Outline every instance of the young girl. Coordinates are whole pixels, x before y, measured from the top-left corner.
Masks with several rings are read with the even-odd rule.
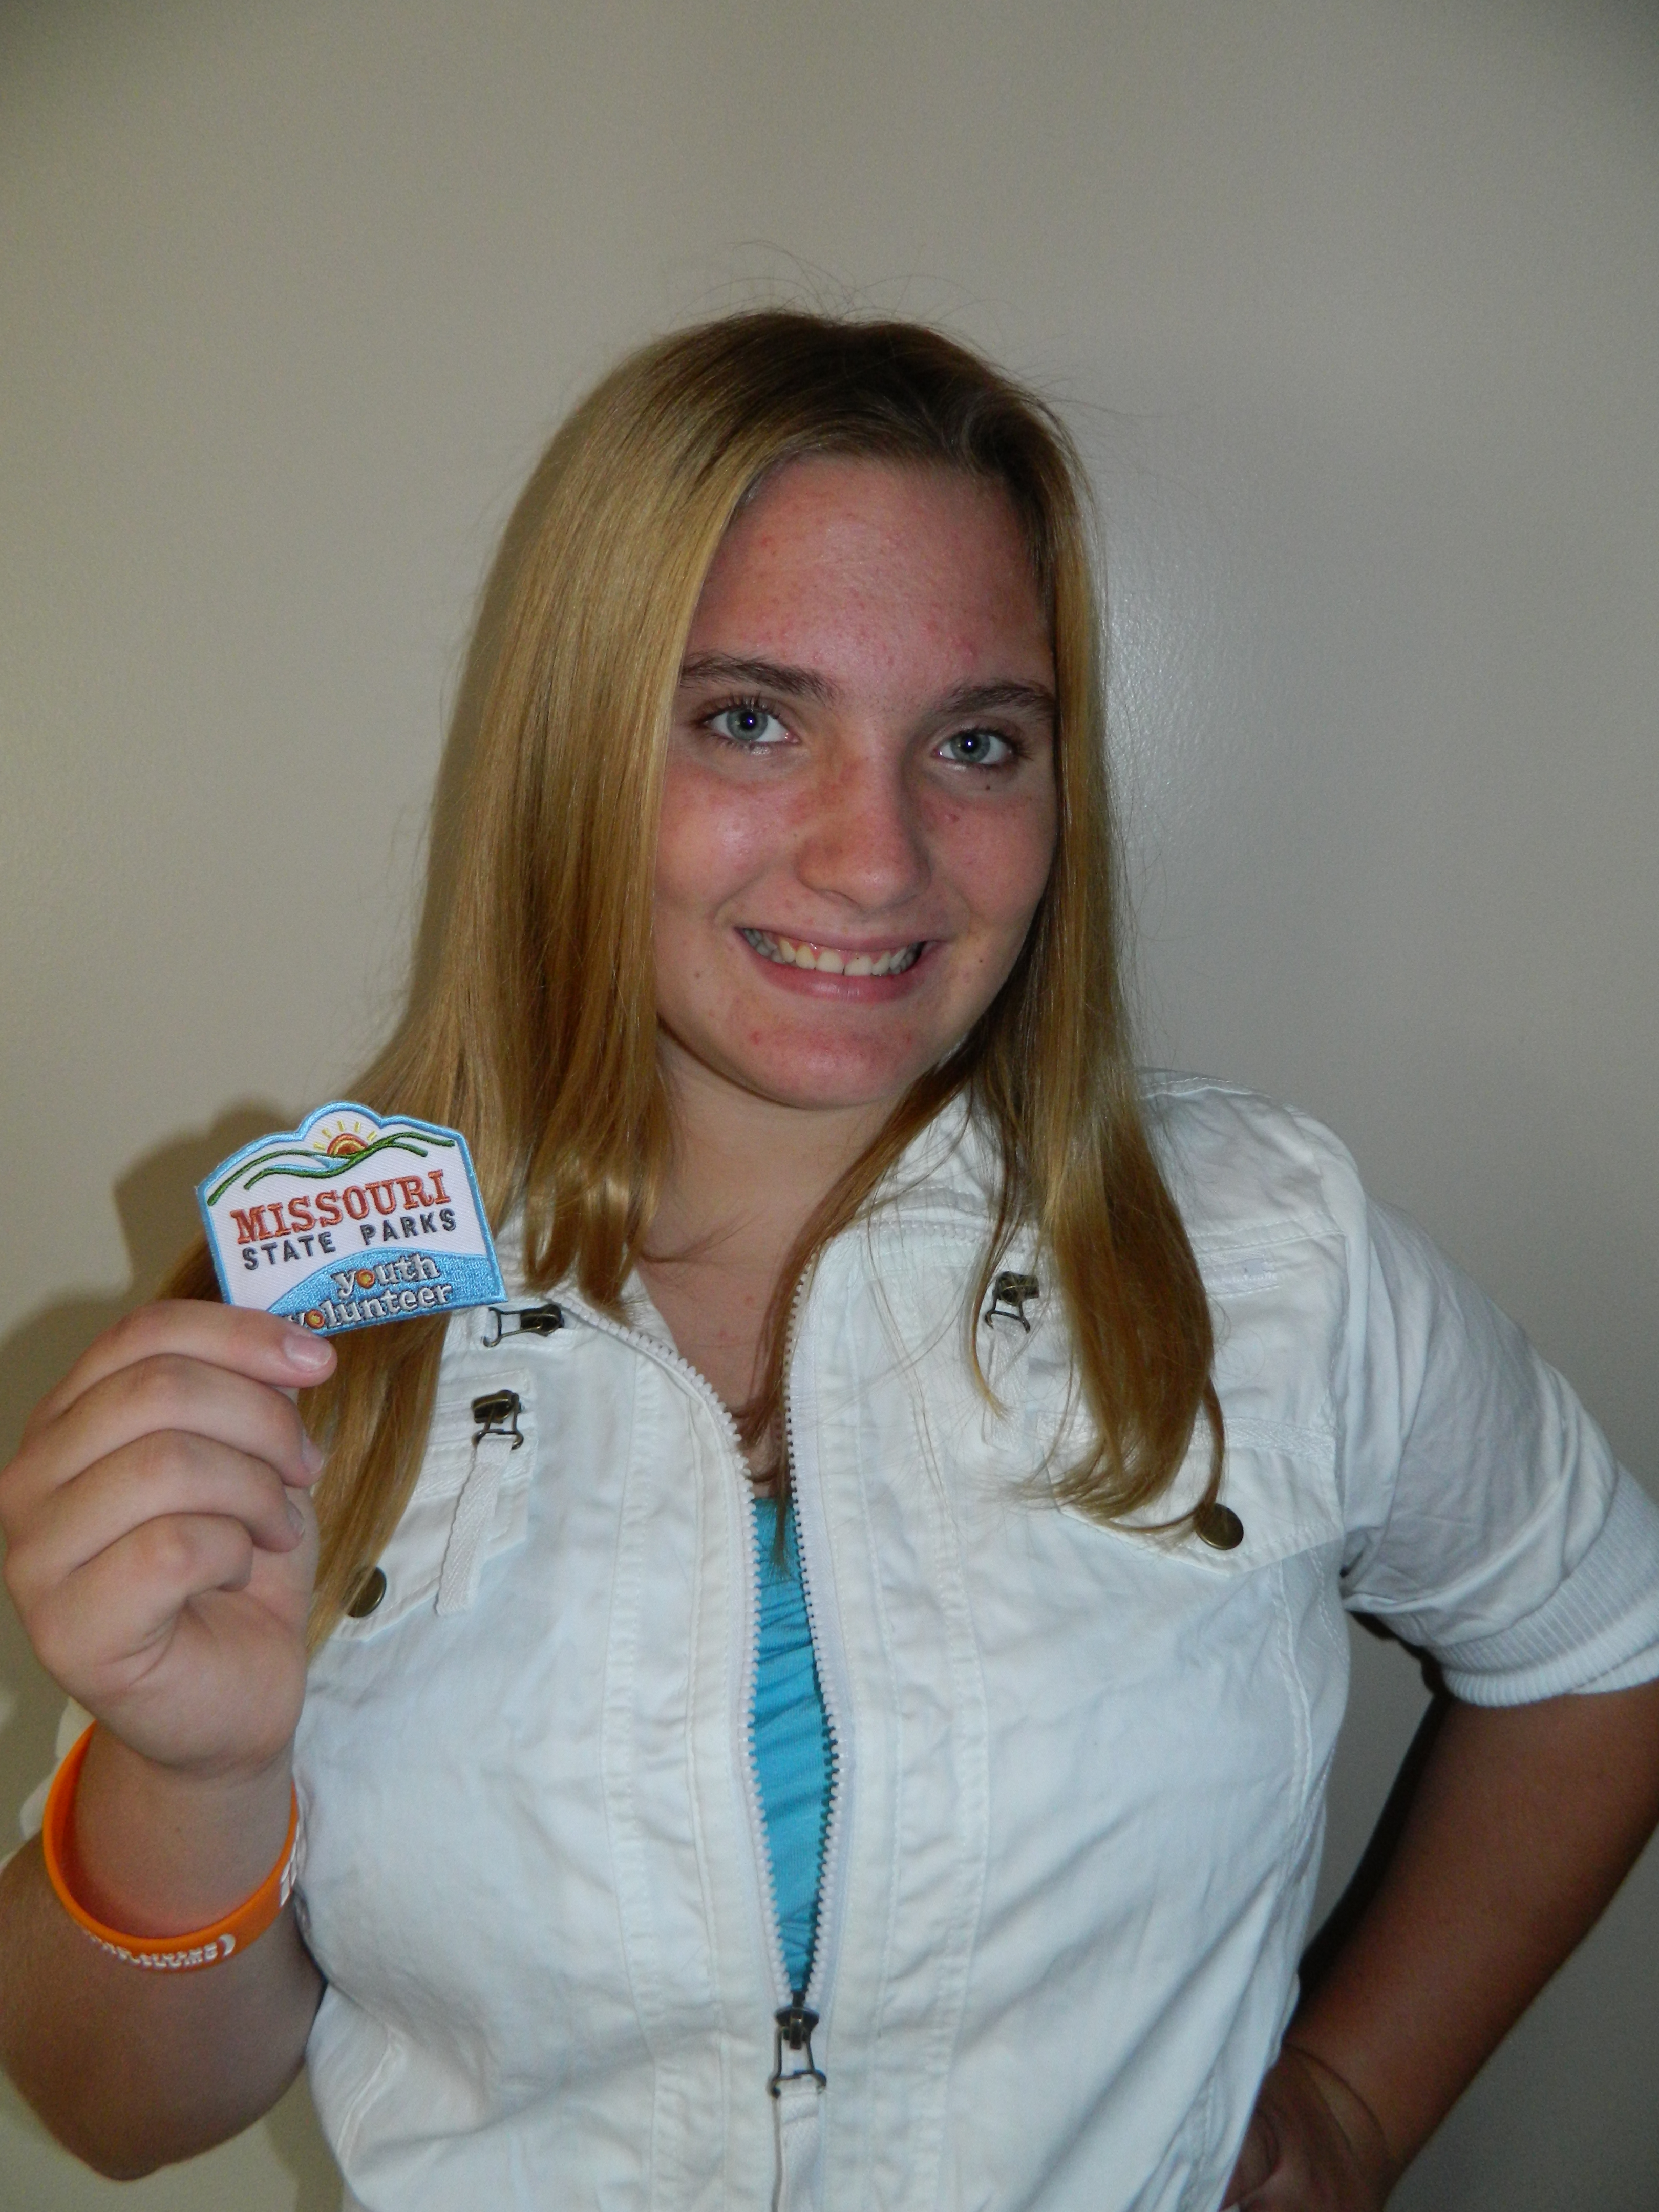
[[[0,1889],[7,2064],[63,2140],[107,2173],[132,2175],[221,2141],[270,2106],[304,2058],[355,2208],[419,2212],[537,2205],[1039,2208],[1371,2207],[1611,1893],[1659,1813],[1659,1540],[1654,1515],[1560,1380],[1406,1221],[1368,1204],[1342,1147],[1311,1121],[1225,1085],[1134,1075],[1116,992],[1096,615],[1078,461],[1048,412],[981,361],[925,329],[763,313],[681,333],[624,362],[562,428],[538,473],[467,791],[442,960],[360,1097],[466,1131],[511,1288],[507,1306],[325,1341],[214,1302],[199,1254],[167,1302],[109,1331],[38,1411],[0,1489],[9,1583],[42,1662],[96,1723],[73,1783],[57,1887],[31,1844]],[[1326,1978],[1296,2003],[1346,1662],[1345,1602],[1435,1656],[1453,1696],[1387,1877]],[[140,1939],[203,1934],[201,1966],[148,1972],[88,1940],[76,1913]],[[226,1957],[210,1931],[276,1916]],[[298,1890],[276,1879],[298,1819]]]

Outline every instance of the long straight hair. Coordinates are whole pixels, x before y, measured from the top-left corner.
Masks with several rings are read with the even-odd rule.
[[[1037,587],[1050,613],[1057,688],[1058,838],[1052,871],[1018,959],[994,1001],[945,1062],[919,1080],[809,1219],[781,1274],[763,1340],[761,1389],[741,1418],[750,1443],[774,1431],[786,1382],[783,1315],[823,1244],[859,1217],[911,1139],[963,1091],[1000,1151],[1000,1200],[963,1310],[976,1312],[1015,1229],[1033,1227],[1066,1314],[1093,1443],[1053,1481],[1064,1498],[1103,1522],[1148,1506],[1169,1485],[1205,1410],[1213,1441],[1208,1503],[1220,1475],[1210,1310],[1191,1249],[1144,1129],[1121,996],[1098,618],[1083,469],[1065,428],[1043,403],[964,347],[924,326],[766,309],[722,319],[662,338],[623,360],[561,426],[520,508],[528,514],[461,805],[452,898],[439,950],[395,1038],[355,1087],[365,1104],[459,1127],[468,1137],[491,1222],[522,1216],[524,1277],[535,1292],[569,1279],[599,1309],[617,1313],[667,1174],[673,1133],[657,1051],[652,895],[665,750],[684,644],[709,564],[737,509],[769,473],[804,455],[847,455],[959,471],[1005,489],[1020,521]],[[320,1642],[397,1525],[416,1476],[434,1397],[443,1324],[417,1321],[342,1339],[338,1370],[307,1407],[330,1452],[317,1495],[323,1542],[311,1633]],[[176,1288],[210,1295],[204,1253],[181,1267]]]

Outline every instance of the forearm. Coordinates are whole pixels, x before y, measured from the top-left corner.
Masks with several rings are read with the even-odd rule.
[[[1345,2081],[1376,2117],[1397,2171],[1422,2145],[1506,2032],[1600,1915],[1659,1818],[1659,1684],[1497,1711],[1452,1705],[1425,1765],[1401,1835],[1375,1895],[1325,1976],[1310,1992],[1286,2038]]]
[[[323,1984],[298,1935],[292,1907],[245,1950],[210,1968],[176,1972],[149,1972],[109,1957],[68,1917],[52,1888],[38,1841],[16,1856],[0,1882],[0,1986],[5,1990],[0,2058],[51,2130],[89,2165],[114,2178],[129,2178],[203,2150],[239,2131],[270,2108],[296,2074]],[[71,1887],[80,1903],[133,1936],[179,1933],[216,1919],[254,1887],[274,1856],[286,1826],[287,1765],[236,1788],[179,1784],[106,1740],[100,1730],[76,1808]]]
[[[289,1759],[306,1681],[305,1629],[314,1579],[318,1529],[308,1492],[323,1464],[294,1401],[334,1365],[328,1344],[272,1316],[186,1299],[141,1310],[102,1334],[29,1419],[18,1454],[0,1474],[5,1583],[41,1662],[70,1695],[100,1717],[64,1823],[53,1825],[66,1891],[94,1921],[131,1938],[189,1936],[258,1901],[274,1905],[293,1802]],[[0,1880],[0,2059],[53,2131],[88,2162],[112,2175],[133,2176],[223,2141],[270,2107],[296,2072],[323,1986],[288,1910],[262,1933],[245,1921],[238,1948],[210,1967],[146,1970],[99,1949],[52,1890],[39,1844],[30,1844]]]
[[[37,1841],[18,1854],[0,1878],[0,1982],[6,1996],[0,2019],[0,2061],[48,2127],[75,2154],[112,2179],[130,2179],[210,2148],[252,2124],[273,2105],[299,2070],[323,1984],[298,1935],[291,1904],[268,1932],[244,1953],[208,1970],[168,1975],[137,1969],[106,1956],[67,1917],[51,1889]]]

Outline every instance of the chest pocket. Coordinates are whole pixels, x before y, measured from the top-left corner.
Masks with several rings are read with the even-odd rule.
[[[531,1486],[538,1444],[536,1371],[526,1355],[483,1347],[453,1333],[446,1349],[423,1463],[409,1504],[379,1561],[367,1569],[355,1603],[362,1610],[342,1620],[333,1634],[343,1640],[364,1640],[383,1633],[418,1607],[453,1615],[471,1607],[484,1564],[522,1541],[527,1531]]]
[[[1109,1531],[1126,1541],[1158,1544],[1218,1577],[1237,1577],[1343,1539],[1334,1426],[1327,1414],[1320,1358],[1323,1341],[1301,1314],[1305,1296],[1291,1255],[1252,1247],[1204,1256],[1201,1265],[1215,1319],[1218,1352],[1212,1374],[1222,1405],[1224,1451],[1218,1501],[1196,1528],[1158,1534],[1158,1524],[1176,1519],[1196,1504],[1208,1484],[1212,1446],[1209,1423],[1201,1413],[1186,1454],[1170,1487],[1150,1507],[1122,1517]],[[1057,1473],[1087,1446],[1065,1328],[1045,1309],[1018,1350],[1017,1387],[1031,1462]]]
[[[1218,1502],[1191,1529],[1160,1540],[1171,1543],[1184,1559],[1221,1577],[1242,1575],[1326,1545],[1340,1545],[1343,1531],[1337,1504],[1334,1440],[1316,1431],[1294,1431],[1230,1412],[1224,1399],[1224,1458]],[[1146,1515],[1126,1518],[1124,1528],[1172,1518],[1195,1503],[1208,1480],[1212,1448],[1208,1423],[1203,1419],[1170,1492]]]

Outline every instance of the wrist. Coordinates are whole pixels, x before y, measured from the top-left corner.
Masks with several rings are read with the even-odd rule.
[[[173,1937],[211,1923],[234,1910],[264,1880],[284,1845],[294,1804],[291,1747],[246,1775],[201,1775],[161,1766],[137,1753],[100,1725],[91,1735],[63,1837],[63,1871],[74,1896],[88,1915],[137,1936]]]

